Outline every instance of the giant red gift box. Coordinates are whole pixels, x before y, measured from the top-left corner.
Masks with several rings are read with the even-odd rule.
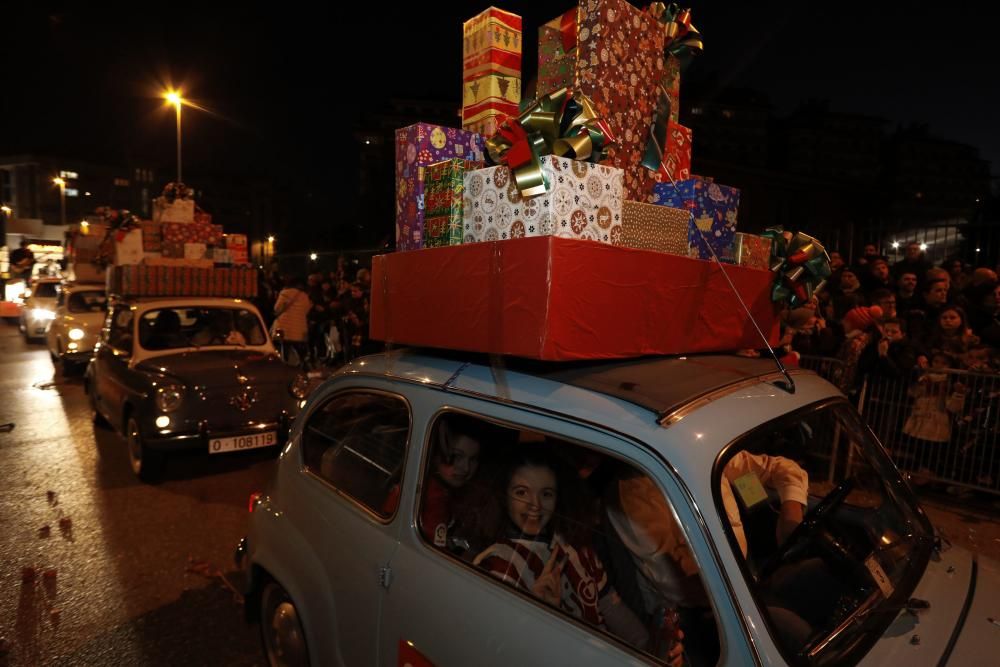
[[[491,353],[546,360],[625,358],[653,354],[679,354],[763,347],[763,342],[728,284],[717,263],[644,250],[616,247],[596,242],[552,237],[530,237],[375,256],[373,263],[370,321],[371,338],[393,343]],[[772,345],[779,340],[778,324],[770,295],[773,276],[770,272],[729,265],[724,267]]]

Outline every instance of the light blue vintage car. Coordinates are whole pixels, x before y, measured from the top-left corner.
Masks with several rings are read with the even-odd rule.
[[[1000,590],[996,564],[940,541],[909,487],[855,410],[833,386],[809,371],[781,375],[771,361],[718,355],[554,364],[400,350],[355,361],[320,387],[297,418],[269,489],[252,497],[249,531],[236,553],[247,574],[248,611],[259,621],[265,651],[272,665],[549,665],[660,664],[674,645],[676,623],[684,630],[683,649],[690,665],[966,665],[995,663],[1000,652]]]

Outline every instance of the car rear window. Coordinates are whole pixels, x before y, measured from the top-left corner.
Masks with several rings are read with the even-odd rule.
[[[67,306],[69,313],[103,312],[107,310],[107,295],[102,291],[97,290],[93,291],[79,291],[71,293],[68,298]]]

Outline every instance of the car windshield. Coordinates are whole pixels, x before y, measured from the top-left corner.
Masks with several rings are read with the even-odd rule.
[[[239,308],[207,307],[189,307],[182,306],[146,311],[139,321],[139,345],[148,350],[160,350],[207,346],[250,345],[261,345],[266,343],[267,339],[259,318],[253,311]]]
[[[92,291],[77,291],[72,293],[68,296],[67,309],[70,313],[74,313],[103,312],[107,310],[107,298],[105,293],[99,289]]]
[[[33,296],[44,298],[55,298],[58,296],[59,284],[58,282],[40,282],[35,284],[32,291]]]
[[[761,426],[734,443],[719,459],[715,473],[718,507],[728,529],[730,540],[777,643],[791,664],[824,665],[855,663],[872,645],[905,605],[925,568],[934,542],[933,530],[886,453],[850,406],[841,401],[807,408]]]

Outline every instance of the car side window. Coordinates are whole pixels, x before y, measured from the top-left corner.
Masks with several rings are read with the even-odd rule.
[[[108,342],[111,347],[129,353],[132,351],[133,338],[132,327],[134,315],[131,309],[127,307],[120,307],[114,311],[111,318]]]
[[[633,649],[667,663],[682,650],[689,664],[701,667],[717,664],[720,653],[717,625],[697,561],[667,499],[656,481],[637,467],[602,451],[538,432],[496,424],[468,415],[446,412],[433,423],[417,507],[417,524],[421,538],[458,566],[476,568],[515,593],[543,603],[599,633],[607,633]],[[692,640],[678,644],[678,627]]]
[[[302,444],[304,464],[307,470],[329,483],[340,492],[382,517],[387,518],[393,514],[396,506],[391,500],[402,474],[409,434],[410,416],[408,404],[398,396],[369,392],[351,391],[335,395],[311,414],[303,429]]]

